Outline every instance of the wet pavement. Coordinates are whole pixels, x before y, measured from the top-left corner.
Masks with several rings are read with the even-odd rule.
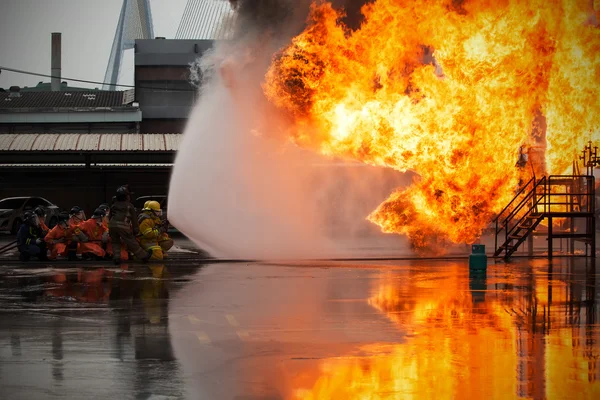
[[[584,399],[600,398],[600,350],[599,273],[592,260],[580,259],[531,260],[521,259],[508,264],[491,262],[486,274],[470,274],[466,260],[414,260],[364,263],[326,262],[274,264],[256,263],[197,263],[172,260],[164,264],[132,264],[113,269],[104,265],[0,266],[0,398],[7,399],[98,398],[131,399],[339,399],[513,398]]]

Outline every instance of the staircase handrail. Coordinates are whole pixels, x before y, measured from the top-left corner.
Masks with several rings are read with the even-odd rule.
[[[528,215],[530,215],[540,202],[540,201],[546,197],[546,193],[545,193],[540,196],[534,202],[529,208],[510,230],[510,231],[507,232],[507,236],[511,236],[509,235],[514,232],[521,223],[526,219]]]
[[[512,219],[524,206],[529,200],[537,194],[536,190],[539,186],[546,185],[547,181],[546,177],[542,177],[519,203],[509,214],[504,221],[505,225],[508,223],[508,220]],[[543,198],[546,194],[546,191],[544,191]],[[539,202],[538,200],[536,206]],[[531,210],[531,209],[527,211],[529,212]]]
[[[507,210],[518,197],[529,185],[533,181],[535,180],[535,177],[532,177],[526,184],[522,186],[522,187],[515,195],[511,201],[503,210],[499,212],[495,219],[491,222],[498,222],[498,219],[499,221],[501,215]]]
[[[515,195],[511,201],[498,215],[494,220],[496,224],[495,235],[495,251],[498,251],[498,235],[505,229],[505,241],[508,240],[509,232],[509,221],[523,208],[524,204],[528,203],[530,199],[536,195],[538,187],[546,184],[546,177],[542,177],[537,183],[535,177],[532,177]],[[502,215],[526,189],[533,182],[533,186],[521,200],[512,210],[504,220],[499,228],[500,218]],[[521,220],[530,212],[533,207],[539,205],[539,200],[536,200],[527,213],[525,213]],[[545,196],[545,191],[542,197],[543,199]],[[510,230],[512,233],[514,226]],[[515,224],[516,227],[519,224]]]

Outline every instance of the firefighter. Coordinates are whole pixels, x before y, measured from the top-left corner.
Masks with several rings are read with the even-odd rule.
[[[84,221],[85,221],[85,214],[82,208],[78,206],[73,206],[70,211],[69,214],[70,218],[68,223],[70,227],[73,227],[78,225]]]
[[[48,227],[45,222],[46,218],[46,212],[44,208],[40,206],[39,206],[35,208],[34,212],[38,218],[39,220],[39,226],[42,233],[42,236],[44,236],[48,233],[50,229]]]
[[[84,258],[100,260],[106,256],[106,252],[103,248],[103,244],[108,243],[108,231],[103,224],[103,220],[105,213],[102,209],[98,208],[93,213],[91,218],[79,224],[79,228],[83,236],[83,240],[80,244],[80,252]]]
[[[72,261],[77,260],[77,254],[81,254],[79,247],[79,244],[85,240],[85,235],[82,234],[79,226],[85,219],[85,214],[82,208],[78,206],[73,206],[69,213],[69,217],[68,223],[69,227],[68,232],[68,239],[69,243],[68,248],[68,259]]]
[[[32,257],[36,257],[41,260],[47,260],[47,252],[46,245],[41,235],[41,231],[39,225],[39,221],[36,215],[32,212],[29,211],[24,214],[24,222],[20,227],[17,234],[17,247],[20,253],[20,261],[27,261]]]
[[[61,212],[58,216],[58,224],[48,232],[44,239],[50,252],[49,258],[53,260],[57,258],[58,255],[66,257],[68,254],[67,249],[71,242],[69,238],[70,235],[68,222],[69,218],[69,214],[65,212]]]
[[[103,224],[108,230],[108,223],[110,215],[110,207],[108,204],[104,203],[100,205],[97,208],[103,210],[105,214],[103,220]]]
[[[151,251],[147,252],[142,249],[136,240],[134,235],[139,234],[139,227],[134,207],[130,202],[130,192],[127,185],[118,188],[116,194],[116,198],[110,209],[109,233],[113,248],[113,261],[118,265],[121,261],[121,249],[123,245],[137,258],[145,262],[149,260],[152,255]]]
[[[106,213],[103,219],[103,225],[106,229],[108,239],[104,244],[103,242],[103,247],[106,252],[106,257],[113,259],[113,253],[112,242],[108,233],[108,224],[110,217],[110,206],[106,202],[97,207],[102,210]],[[120,260],[128,260],[129,256],[128,252],[125,246],[121,246],[121,255]]]
[[[166,228],[165,223],[161,220],[162,212],[160,205],[157,201],[148,201],[139,217],[140,233],[138,237],[143,248],[152,251],[152,259],[157,260],[163,260],[167,251],[173,246],[173,242],[166,233]]]

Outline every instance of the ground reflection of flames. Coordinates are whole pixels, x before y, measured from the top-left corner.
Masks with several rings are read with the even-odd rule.
[[[318,377],[294,393],[298,399],[342,399],[453,398],[563,398],[567,397],[594,398],[600,393],[600,373],[597,367],[597,356],[589,352],[600,332],[594,325],[594,319],[563,321],[566,310],[582,299],[573,297],[563,288],[554,292],[554,308],[550,315],[547,291],[557,287],[562,280],[548,282],[547,275],[528,273],[519,278],[512,277],[505,283],[497,276],[492,277],[498,290],[490,290],[485,277],[474,276],[467,280],[460,265],[450,269],[448,274],[430,273],[422,278],[412,273],[409,279],[390,273],[381,278],[367,302],[388,318],[407,337],[402,344],[374,344],[361,347],[360,353],[369,357],[341,357],[322,361]],[[555,326],[552,330],[545,330],[540,324]],[[511,291],[501,290],[509,281]]]

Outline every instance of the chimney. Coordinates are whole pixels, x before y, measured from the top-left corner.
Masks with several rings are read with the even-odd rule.
[[[55,33],[50,34],[52,35],[51,48],[51,91],[60,91],[61,89],[61,33]]]

